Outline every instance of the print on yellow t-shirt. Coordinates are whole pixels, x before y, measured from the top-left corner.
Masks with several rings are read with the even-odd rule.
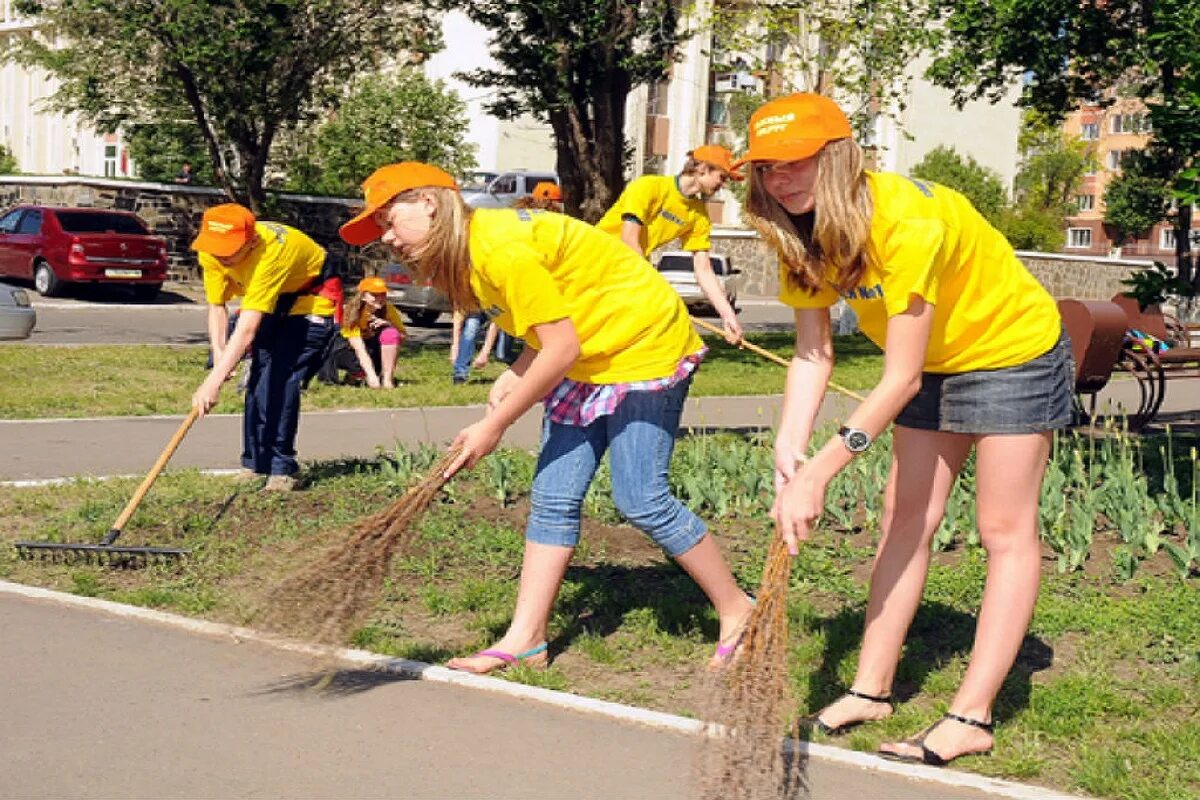
[[[260,241],[236,266],[226,267],[210,254],[198,253],[198,259],[202,268],[206,299],[209,304],[222,305],[237,297],[242,297],[241,308],[272,314],[280,295],[301,291],[313,278],[320,277],[327,253],[308,236],[294,228],[275,222],[258,222],[254,225]],[[304,315],[333,316],[335,306],[329,299],[314,295],[302,295],[295,301],[288,315]]]
[[[616,202],[596,224],[597,228],[620,238],[625,216],[636,217],[642,224],[645,243],[644,255],[677,238],[682,238],[683,249],[690,251],[710,250],[711,225],[704,202],[699,199],[684,196],[680,190],[677,176],[651,176],[639,177],[629,183]]]

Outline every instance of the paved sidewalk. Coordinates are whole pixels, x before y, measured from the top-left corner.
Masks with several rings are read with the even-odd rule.
[[[0,749],[6,755],[0,798],[156,798],[468,798],[682,800],[693,796],[690,778],[697,738],[483,691],[355,669],[339,673],[324,692],[312,688],[316,676],[309,658],[255,643],[195,634],[175,627],[0,592],[0,628],[8,645],[0,662],[0,682],[6,687]],[[805,767],[807,791],[800,797],[822,800],[992,800],[1003,796],[1040,797],[1042,791],[1030,786],[1018,795],[949,786],[810,758]]]

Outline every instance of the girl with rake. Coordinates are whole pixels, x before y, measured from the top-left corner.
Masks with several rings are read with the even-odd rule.
[[[454,443],[462,452],[447,468],[447,475],[473,466],[496,447],[505,430],[539,400],[545,400],[545,418],[516,608],[508,631],[493,647],[449,662],[450,667],[481,674],[519,664],[545,666],[550,612],[579,536],[581,505],[603,453],[610,454],[614,502],[628,520],[649,535],[693,577],[714,605],[721,625],[715,664],[730,657],[752,603],[736,583],[706,525],[669,493],[667,473],[685,397],[705,350],[679,297],[649,263],[617,239],[566,215],[526,209],[469,209],[450,175],[439,168],[413,161],[381,167],[364,182],[365,210],[340,229],[346,242],[361,246],[381,237],[460,309],[482,308],[501,329],[528,342],[519,359],[493,383],[484,418],[460,431]]]
[[[826,486],[893,421],[893,455],[857,673],[849,692],[819,713],[816,726],[832,736],[892,713],[891,690],[904,639],[920,601],[929,564],[931,538],[940,524],[954,480],[973,446],[976,453],[978,526],[988,557],[988,573],[969,667],[946,715],[913,739],[882,745],[882,755],[941,766],[962,755],[989,752],[992,746],[992,706],[1031,620],[1040,580],[1038,501],[1054,429],[1066,426],[1071,416],[1072,356],[1054,301],[1017,259],[1010,245],[960,194],[929,182],[865,170],[845,114],[828,98],[803,93],[772,100],[751,116],[746,162],[752,163],[747,208],[758,232],[778,250],[782,266],[781,300],[795,308],[796,338],[776,444],[776,498],[772,513],[791,553],[809,536],[824,507]],[[885,350],[881,381],[836,435],[810,459],[804,458],[833,364],[829,309],[841,295],[858,314],[863,332]]]

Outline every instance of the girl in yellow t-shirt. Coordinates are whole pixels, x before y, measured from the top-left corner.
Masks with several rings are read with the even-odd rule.
[[[361,280],[357,287],[357,294],[346,303],[341,332],[353,350],[370,388],[394,388],[394,373],[399,351],[405,340],[405,328],[400,312],[387,301],[387,286],[383,279],[376,276],[370,276]]]
[[[364,182],[365,210],[341,228],[341,237],[354,246],[381,239],[462,310],[482,309],[502,330],[528,343],[520,357],[492,385],[484,418],[460,431],[453,444],[462,450],[447,474],[475,464],[496,447],[505,430],[539,400],[545,401],[543,440],[533,487],[523,567],[514,617],[506,634],[490,648],[449,662],[450,667],[483,674],[521,662],[546,665],[548,626],[552,605],[579,537],[581,505],[603,454],[609,453],[615,505],[632,523],[648,534],[695,579],[714,605],[720,621],[720,640],[713,661],[719,665],[732,654],[751,609],[751,599],[739,588],[703,522],[671,495],[666,479],[674,441],[691,378],[705,350],[679,297],[650,264],[615,238],[571,217],[535,209],[468,209],[449,174],[428,164],[408,162],[381,167]]]
[[[894,421],[892,470],[886,490],[882,534],[871,582],[866,629],[856,677],[847,694],[819,712],[818,727],[831,735],[892,713],[891,689],[905,636],[922,596],[931,543],[956,476],[972,448],[976,451],[978,525],[988,556],[988,573],[971,662],[947,715],[913,739],[882,745],[882,755],[943,766],[960,755],[990,751],[992,744],[991,707],[1028,628],[1038,590],[1040,567],[1038,500],[1054,430],[1070,422],[1073,364],[1054,301],[1016,258],[1010,245],[958,193],[928,182],[866,171],[845,114],[828,98],[802,93],[772,100],[751,116],[746,162],[752,163],[747,206],[753,224],[781,256],[783,301],[795,308],[796,338],[776,444],[776,498],[772,514],[792,553],[809,535],[823,509],[828,482]],[[885,351],[881,381],[836,435],[810,459],[805,456],[833,363],[829,308],[841,295],[858,314],[863,331]]]

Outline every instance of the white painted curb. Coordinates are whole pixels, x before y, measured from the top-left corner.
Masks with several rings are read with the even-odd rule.
[[[386,671],[412,678],[468,687],[543,703],[565,709],[690,735],[702,734],[705,727],[700,721],[674,715],[458,671],[410,660],[394,658],[356,649],[330,648],[275,636],[251,629],[185,617],[175,614],[0,580],[0,593],[95,610],[126,618],[157,623],[203,635],[261,644],[285,651],[320,657],[330,657],[347,664]],[[1042,787],[1021,784],[948,769],[888,761],[874,755],[825,745],[789,740],[784,743],[785,750],[811,758],[956,788],[969,788],[1016,800],[1087,800],[1079,796],[1062,794]]]

